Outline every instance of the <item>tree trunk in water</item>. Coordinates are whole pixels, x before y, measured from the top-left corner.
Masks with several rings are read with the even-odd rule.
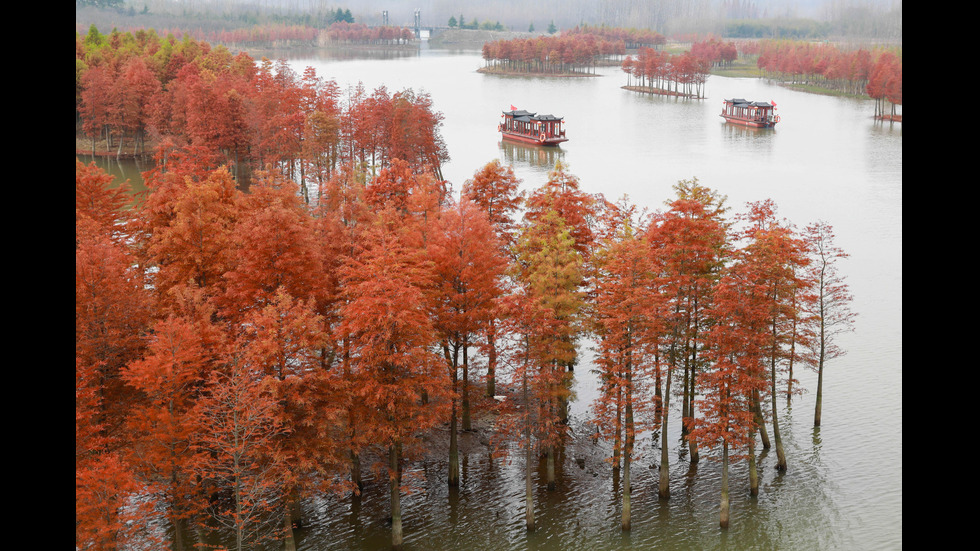
[[[689,406],[690,408],[689,391],[689,369],[686,364],[683,371],[682,392],[681,401],[682,399],[682,424],[681,433],[682,439],[686,441],[689,430],[688,429],[688,420],[691,416]]]
[[[668,367],[665,386],[663,412],[663,421],[661,425],[661,461],[659,471],[659,485],[658,494],[659,498],[664,500],[669,499],[670,495],[669,482],[669,467],[667,426],[669,414],[670,391],[671,381],[671,368]]]
[[[392,546],[393,550],[397,551],[401,550],[403,541],[400,502],[399,462],[398,445],[394,444],[389,447],[389,473],[390,483]]]
[[[295,490],[289,493],[285,502],[283,524],[284,536],[283,551],[296,551],[296,545],[293,530],[293,523],[294,519],[293,512],[295,504],[296,495]]]
[[[622,519],[622,531],[631,531],[631,509],[630,498],[631,492],[630,457],[631,453],[630,446],[627,444],[627,450],[624,456],[624,466],[623,471],[624,475],[623,490]]]
[[[762,441],[763,449],[770,449],[771,445],[762,412],[761,404],[761,400],[758,395],[758,391],[753,390],[753,400],[755,416],[755,421],[760,433],[760,436]]]
[[[750,493],[751,496],[757,496],[759,492],[759,481],[757,465],[755,453],[755,430],[750,431],[749,440],[749,446],[748,463],[749,471]]]
[[[453,398],[451,411],[450,432],[449,471],[448,482],[451,487],[457,487],[459,484],[459,462],[457,432],[456,407],[455,398]]]
[[[729,525],[729,510],[730,506],[729,501],[729,469],[728,444],[726,440],[723,444],[722,476],[721,485],[720,512],[720,528],[727,529]]]
[[[619,473],[620,467],[621,444],[622,424],[622,415],[621,411],[622,405],[622,390],[617,388],[617,407],[615,429],[613,453],[613,462],[612,467],[615,475]]]
[[[816,395],[816,400],[814,418],[814,426],[819,427],[821,423],[822,401],[823,364],[821,360],[818,370],[818,381]]]
[[[525,434],[526,438],[525,447],[526,470],[525,477],[526,507],[526,526],[528,531],[533,531],[535,528],[535,519],[533,505],[532,464],[531,432],[530,421],[530,410],[526,411]],[[525,408],[529,408],[528,398],[528,382],[525,374],[522,386]]]
[[[464,342],[462,351],[463,353],[463,377],[462,400],[462,431],[468,431],[472,430],[471,423],[470,408],[468,388],[468,345]]]
[[[547,449],[546,466],[547,487],[550,492],[556,489],[555,473],[555,454],[553,445],[549,445]]]
[[[777,455],[777,470],[783,471],[787,470],[787,466],[785,454],[780,435],[778,422],[777,409],[776,376],[774,359],[771,365],[772,391],[772,411],[773,437],[775,442]]]
[[[495,383],[495,372],[497,360],[497,353],[495,344],[496,336],[495,320],[491,320],[489,324],[487,335],[488,355],[487,395],[492,398],[496,394]]]
[[[622,525],[622,531],[630,531],[631,527],[631,458],[633,446],[633,416],[631,400],[631,389],[627,388],[626,411],[626,431],[623,473],[624,477],[623,486]],[[629,374],[626,379],[630,381]]]
[[[818,381],[816,395],[816,401],[814,419],[814,426],[819,427],[821,423],[822,401],[822,390],[823,374],[825,355],[825,345],[826,339],[825,334],[823,302],[821,301],[820,311],[821,315],[820,330],[820,341],[818,361]]]
[[[694,370],[692,366],[690,377],[690,402],[688,406],[688,421],[691,425],[688,429],[688,440],[690,459],[690,464],[695,465],[699,463],[699,452],[696,439],[690,435],[690,431],[693,427],[695,415],[694,386],[695,382],[694,377]]]

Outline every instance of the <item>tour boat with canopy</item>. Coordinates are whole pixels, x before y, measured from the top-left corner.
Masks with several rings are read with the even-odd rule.
[[[510,106],[512,110],[503,112],[503,121],[497,126],[503,138],[526,143],[549,146],[555,146],[567,140],[564,127],[563,118],[551,115],[540,115]]]
[[[774,114],[776,107],[775,102],[755,102],[738,98],[734,99],[725,99],[721,116],[731,123],[758,128],[770,128],[780,121],[779,115]]]

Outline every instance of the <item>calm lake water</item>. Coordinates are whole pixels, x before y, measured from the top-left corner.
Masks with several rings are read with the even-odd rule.
[[[528,191],[543,184],[556,159],[561,159],[586,192],[600,192],[613,201],[623,196],[651,210],[662,208],[677,180],[693,178],[727,196],[733,213],[744,211],[746,202],[773,199],[781,215],[801,227],[820,219],[834,226],[838,244],[852,256],[841,264],[855,297],[856,331],[838,340],[849,354],[827,366],[822,428],[812,428],[814,394],[804,394],[779,412],[789,468],[784,474],[775,473],[775,454],[761,456],[760,496],[750,498],[745,466],[733,467],[731,526],[726,532],[718,528],[720,466],[703,455],[697,469],[690,469],[676,426],[671,426],[671,500],[657,500],[658,449],[648,438],[638,445],[643,455],[634,463],[633,530],[625,536],[619,529],[620,494],[600,445],[566,452],[556,492],[539,485],[536,501],[538,530],[530,535],[524,530],[523,459],[490,460],[485,450],[462,458],[462,488],[451,494],[446,484],[447,460],[412,466],[419,490],[402,500],[406,550],[713,549],[847,550],[900,549],[902,544],[902,126],[873,121],[873,102],[800,93],[758,79],[708,78],[705,100],[684,100],[623,91],[627,76],[617,68],[600,69],[594,78],[536,78],[489,76],[475,72],[484,64],[478,52],[421,51],[419,55],[381,59],[337,59],[294,55],[290,61],[299,74],[308,66],[345,88],[361,81],[369,92],[384,84],[391,93],[407,88],[430,93],[435,109],[444,115],[443,134],[452,160],[442,170],[457,192],[473,173],[493,158],[512,165]],[[390,542],[386,485],[370,482],[361,501],[329,496],[306,505],[306,526],[297,533],[300,550],[385,549]],[[556,150],[503,144],[496,129],[500,114],[511,106],[565,117],[569,140]],[[782,119],[774,130],[754,130],[728,125],[719,115],[724,97],[776,102]],[[572,404],[573,428],[587,420],[596,385],[588,343],[581,343],[582,362],[575,372],[577,400]],[[799,375],[806,389],[815,390],[816,376],[808,372]]]

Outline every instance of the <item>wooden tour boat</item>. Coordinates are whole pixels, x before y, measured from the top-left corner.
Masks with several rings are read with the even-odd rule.
[[[550,115],[540,115],[511,107],[511,111],[503,111],[503,121],[497,126],[503,138],[519,142],[549,146],[555,146],[567,140],[563,123],[563,118]]]
[[[756,128],[773,128],[780,119],[779,115],[774,114],[776,103],[754,102],[743,99],[725,99],[721,115],[728,122]]]

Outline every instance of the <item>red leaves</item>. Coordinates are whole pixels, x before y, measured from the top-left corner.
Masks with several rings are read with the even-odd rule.
[[[429,285],[429,267],[421,261],[420,252],[405,246],[392,225],[390,212],[381,213],[380,220],[365,232],[361,252],[342,269],[345,301],[341,314],[343,319],[338,332],[350,340],[354,399],[366,405],[367,418],[359,420],[359,430],[371,435],[370,440],[381,445],[413,440],[417,433],[441,420],[448,386],[448,377],[441,361],[430,349],[435,340],[423,289]],[[424,392],[433,403],[425,404],[419,399]]]
[[[347,105],[340,105],[336,82],[317,79],[308,72],[299,78],[284,61],[256,63],[244,53],[232,56],[227,49],[192,40],[166,44],[155,35],[144,33],[141,40],[123,46],[120,32],[110,44],[98,44],[99,40],[76,41],[76,104],[85,134],[92,138],[93,150],[101,137],[121,154],[124,140],[132,141],[134,154],[143,148],[146,135],[158,136],[160,145],[203,148],[232,166],[236,179],[247,175],[240,165],[248,164],[257,171],[273,165],[288,177],[305,185],[308,177],[319,184],[328,179],[336,163],[365,161],[374,167],[385,168],[396,158],[407,160],[419,172],[426,170],[439,177],[441,164],[449,159],[440,131],[443,116],[433,109],[430,95],[407,89],[391,95],[382,86],[368,98],[353,92]]]

